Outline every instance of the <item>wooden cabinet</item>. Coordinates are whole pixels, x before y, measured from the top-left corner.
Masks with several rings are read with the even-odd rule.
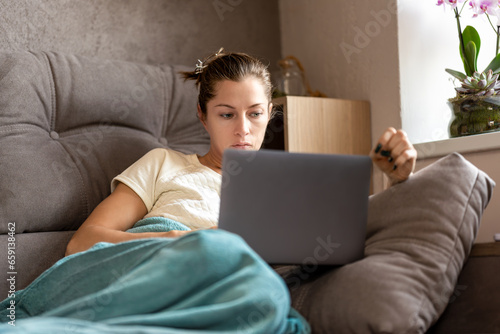
[[[351,154],[367,155],[371,149],[371,134],[370,107],[368,101],[361,101],[327,98],[287,96],[272,100],[273,104],[283,112],[281,117],[277,117],[270,122],[268,129],[268,135],[264,141],[263,148],[283,149],[290,152],[318,153]]]

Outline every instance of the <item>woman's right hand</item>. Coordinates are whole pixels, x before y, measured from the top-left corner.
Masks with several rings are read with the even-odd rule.
[[[165,232],[161,232],[161,236],[163,237],[170,238],[175,238],[183,236],[194,231],[195,230],[170,230],[172,231]]]
[[[164,232],[164,237],[175,238],[180,237],[192,232],[197,231],[197,230],[172,230],[168,232]],[[217,226],[213,226],[208,228],[198,229],[199,230],[205,230],[214,229],[218,229],[218,227]]]

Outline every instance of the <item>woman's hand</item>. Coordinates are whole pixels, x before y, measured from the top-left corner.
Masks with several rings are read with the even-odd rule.
[[[172,231],[165,232],[161,232],[163,237],[173,238],[180,237],[192,232],[196,231],[198,230],[170,230]],[[200,230],[205,230],[214,229],[218,229],[218,227],[216,226],[212,226],[212,227],[197,229]]]
[[[391,127],[389,127],[379,139],[377,143],[370,153],[370,156],[375,165],[383,171],[390,179],[392,184],[404,181],[413,173],[416,163],[417,153],[413,146],[409,140],[406,133],[402,130],[397,130]]]
[[[159,235],[163,236],[161,237],[171,238],[175,238],[180,237],[188,233],[194,232],[194,230],[171,230],[167,232],[161,232]]]

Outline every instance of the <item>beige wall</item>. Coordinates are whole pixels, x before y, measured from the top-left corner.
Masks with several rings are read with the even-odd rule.
[[[292,54],[302,61],[313,89],[321,90],[331,97],[368,100],[371,104],[372,132],[372,142],[376,141],[381,132],[388,126],[401,127],[400,76],[398,54],[398,33],[396,0],[358,0],[354,1],[334,0],[280,0],[280,5],[282,56]],[[477,241],[482,242],[492,241],[492,235],[500,232],[500,195],[494,194],[483,218]],[[495,181],[500,182],[500,151],[467,154],[463,155],[481,169],[488,173]],[[381,172],[376,172],[374,183],[374,191],[381,191],[384,183]],[[418,170],[435,160],[418,161]]]
[[[271,62],[274,66],[280,56],[280,43],[277,0],[209,0],[39,0],[0,0],[0,45],[3,50],[48,50],[107,58],[122,59],[151,63],[169,63],[194,65],[197,59],[217,50],[222,45],[228,50],[249,52]]]

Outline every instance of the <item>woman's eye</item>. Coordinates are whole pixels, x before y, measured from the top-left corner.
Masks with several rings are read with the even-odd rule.
[[[264,114],[262,113],[264,112],[253,112],[252,111],[251,116],[256,118]]]
[[[221,117],[225,119],[230,119],[233,115],[229,113],[225,113],[227,114],[221,114]]]

